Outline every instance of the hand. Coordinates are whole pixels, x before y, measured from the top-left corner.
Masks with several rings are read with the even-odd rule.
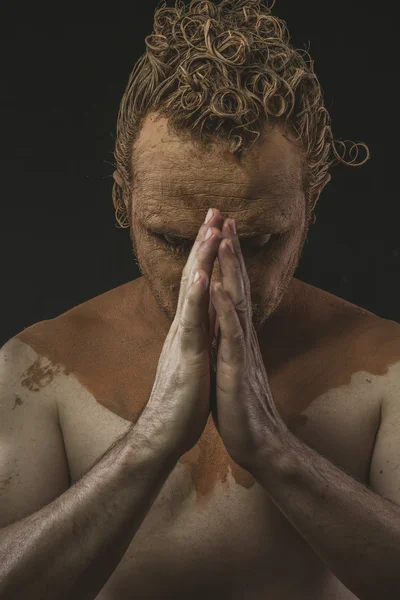
[[[253,325],[250,285],[238,237],[229,227],[229,221],[225,221],[222,230],[223,239],[219,248],[218,257],[222,274],[222,283],[214,284],[211,289],[211,300],[214,305],[221,334],[218,349],[215,401],[212,411],[214,421],[228,453],[237,464],[250,472],[265,448],[288,430],[277,409],[272,396],[258,341],[257,334]],[[231,243],[235,254],[229,249]]]
[[[151,396],[139,420],[142,431],[148,431],[146,438],[150,446],[164,446],[178,458],[193,448],[201,436],[210,414],[210,349],[212,332],[209,325],[210,311],[209,285],[213,267],[222,237],[221,230],[223,219],[218,210],[213,218],[201,227],[182,274],[180,292],[176,314],[164,344],[159,361]],[[204,239],[211,226],[213,235],[208,241]],[[200,279],[194,283],[196,271],[200,272]]]

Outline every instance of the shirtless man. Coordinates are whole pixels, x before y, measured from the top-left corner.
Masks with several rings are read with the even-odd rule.
[[[256,144],[238,155],[220,138],[203,145],[171,127],[171,120],[153,109],[152,97],[125,163],[128,97],[137,98],[137,88],[129,86],[120,115],[114,200],[119,221],[124,209],[142,276],[51,319],[33,325],[7,342],[1,350],[0,441],[0,599],[143,599],[276,600],[387,600],[400,597],[400,326],[294,278],[316,202],[328,180],[325,154],[311,187],[304,188],[304,155],[282,120],[261,128]],[[251,16],[256,3],[240,2],[235,16]],[[279,22],[263,7],[264,22],[277,32]],[[321,131],[309,149],[315,166]],[[227,295],[217,300],[215,283],[221,282]],[[237,256],[227,254],[225,237],[232,240]],[[210,23],[204,18],[198,26],[210,36]],[[160,26],[171,29],[172,10]],[[244,364],[253,377],[245,388]],[[237,236],[229,228],[230,218],[236,221]],[[215,17],[217,8],[200,4]],[[209,208],[213,208],[211,221],[203,223]],[[196,271],[201,271],[200,283],[193,282]],[[308,84],[301,92],[303,100],[310,91]],[[204,240],[210,226],[213,236]]]

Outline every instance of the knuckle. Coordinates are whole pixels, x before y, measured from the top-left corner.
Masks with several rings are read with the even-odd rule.
[[[248,308],[248,304],[246,299],[242,299],[236,306],[236,310],[242,313],[247,313]]]
[[[242,345],[245,339],[244,334],[242,330],[239,330],[232,334],[232,341],[238,344],[238,345]]]
[[[180,325],[180,331],[182,335],[185,335],[192,334],[197,331],[201,330],[203,326],[200,324],[195,324],[187,322],[184,317],[181,317],[179,325]]]
[[[197,296],[196,292],[192,287],[188,292],[186,298],[186,302],[187,306],[191,309],[195,308],[199,303],[199,299]]]
[[[225,308],[225,312],[230,321],[231,321],[234,316],[235,310],[235,309],[230,306],[229,306]]]
[[[220,241],[222,236],[221,232],[218,228],[212,227],[212,229],[211,227],[213,239],[209,238],[210,239],[206,240],[203,239],[201,243],[199,248],[202,252],[206,251],[207,253],[215,251],[215,241],[218,240]],[[208,242],[212,242],[211,244]]]
[[[226,307],[225,310],[230,315],[235,315],[235,314],[237,310],[237,306],[236,306],[232,304],[228,304],[230,305]]]

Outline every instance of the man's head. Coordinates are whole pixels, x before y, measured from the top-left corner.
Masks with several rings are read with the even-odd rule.
[[[247,153],[235,157],[220,143],[210,145],[205,149],[195,148],[190,141],[182,141],[168,130],[167,118],[152,113],[146,119],[135,145],[137,179],[131,202],[126,204],[131,216],[131,238],[139,266],[160,306],[169,319],[174,319],[179,293],[180,280],[194,240],[209,208],[217,207],[225,218],[235,218],[252,290],[254,324],[258,328],[271,313],[281,298],[297,266],[307,233],[306,206],[302,183],[302,165],[301,156],[296,144],[285,137],[279,125],[265,132]],[[222,280],[218,260],[214,264],[212,282]],[[117,171],[114,178],[122,183]]]
[[[337,153],[331,131],[329,114],[324,106],[321,88],[312,67],[290,44],[285,22],[272,16],[262,0],[223,0],[219,5],[199,0],[191,0],[188,6],[177,0],[174,8],[165,8],[165,3],[156,11],[153,35],[146,38],[147,49],[132,73],[120,107],[117,130],[113,199],[118,221],[122,226],[130,226],[133,246],[139,265],[164,313],[172,320],[176,312],[181,274],[189,253],[189,249],[209,207],[219,208],[223,216],[235,218],[252,290],[254,324],[258,328],[274,310],[281,299],[297,267],[318,198],[330,178],[328,168],[338,162],[346,163]],[[212,280],[220,280],[219,265],[216,261]]]

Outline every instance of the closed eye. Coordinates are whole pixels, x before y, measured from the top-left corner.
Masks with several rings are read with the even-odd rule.
[[[260,236],[246,238],[241,241],[241,248],[245,251],[246,249],[255,250],[262,249],[269,242],[272,237],[272,234],[268,234]],[[160,236],[170,247],[178,249],[182,251],[190,250],[193,245],[194,241],[167,235],[169,234],[159,234]]]
[[[172,250],[178,253],[189,253],[195,241],[182,238],[175,238],[171,236],[164,234],[158,234],[160,239]]]
[[[167,243],[172,246],[192,246],[194,242],[193,240],[187,240],[189,239],[175,237],[165,234],[161,235]]]

